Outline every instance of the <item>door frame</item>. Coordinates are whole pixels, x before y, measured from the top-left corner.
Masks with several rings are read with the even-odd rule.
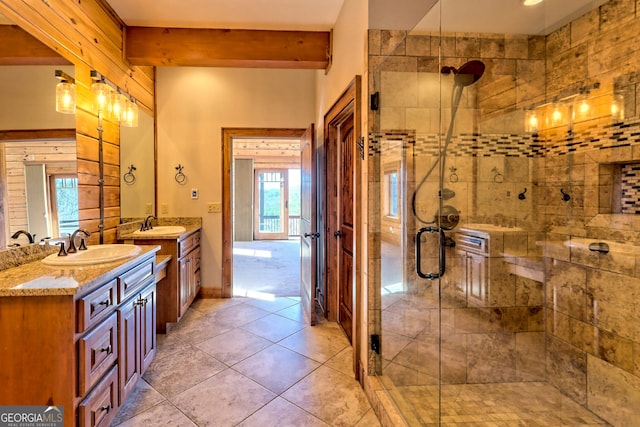
[[[334,172],[339,169],[336,161],[340,125],[353,115],[354,135],[356,146],[360,146],[358,154],[366,155],[366,148],[363,144],[362,125],[362,78],[357,74],[333,105],[324,116],[324,172],[323,176],[324,198],[324,255],[323,276],[325,280],[325,316],[330,320],[336,320],[339,306],[339,296],[338,291],[339,275],[337,249],[329,246],[337,246],[337,239],[333,233],[339,226],[338,210],[337,210],[339,194],[332,192],[330,186],[337,185]],[[356,379],[360,380],[363,374],[360,360],[361,346],[361,315],[363,315],[363,270],[364,251],[363,202],[363,175],[364,159],[355,157],[353,214],[354,212],[354,270],[352,275],[354,279],[353,288],[352,337],[353,355],[353,368]]]
[[[307,128],[222,128],[222,189],[222,286],[219,291],[215,288],[212,293],[203,296],[229,298],[233,296],[233,227],[232,196],[233,192],[232,181],[233,138],[284,138],[299,139],[305,132]]]

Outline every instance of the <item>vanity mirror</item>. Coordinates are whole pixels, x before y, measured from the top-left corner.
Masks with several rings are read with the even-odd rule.
[[[78,215],[77,206],[77,172],[75,126],[75,115],[56,113],[55,91],[58,80],[55,76],[55,70],[62,70],[73,77],[74,65],[11,65],[9,60],[3,58],[0,68],[0,219],[1,230],[0,248],[27,244],[28,240],[25,234],[16,234],[20,229],[36,235],[36,241],[45,237],[56,237],[77,228]]]
[[[120,172],[121,176],[120,185],[121,218],[139,218],[155,214],[155,153],[154,120],[152,116],[140,109],[137,127],[120,126]]]

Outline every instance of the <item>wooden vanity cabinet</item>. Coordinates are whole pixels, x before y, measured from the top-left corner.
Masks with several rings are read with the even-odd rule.
[[[171,325],[177,323],[187,311],[200,289],[200,245],[201,233],[199,229],[191,233],[184,234],[179,237],[165,237],[125,240],[125,242],[140,245],[161,245],[159,255],[171,255],[166,270],[166,277],[158,283],[157,292],[157,315],[156,330],[160,333],[165,333]]]
[[[64,407],[64,426],[108,426],[114,418],[121,405],[153,358],[156,350],[155,331],[156,286],[155,281],[155,252],[149,251],[132,266],[106,273],[96,279],[98,285],[90,284],[91,290],[71,295],[47,295],[45,290],[42,295],[8,296],[0,298],[0,383],[0,401],[4,405],[47,405]]]

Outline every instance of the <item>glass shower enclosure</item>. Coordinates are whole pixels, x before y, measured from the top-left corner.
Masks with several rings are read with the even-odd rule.
[[[636,50],[632,28],[640,28],[633,1],[547,0],[531,7],[518,0],[439,0],[414,27],[403,30],[374,29],[369,32],[369,88],[377,108],[369,111],[369,193],[376,206],[367,218],[373,231],[369,293],[374,295],[374,333],[380,337],[381,348],[369,360],[397,410],[409,425],[617,425],[640,424],[640,317],[636,307],[640,294],[640,219],[640,172],[640,123],[636,111],[636,89],[640,83],[640,59],[629,58]]]

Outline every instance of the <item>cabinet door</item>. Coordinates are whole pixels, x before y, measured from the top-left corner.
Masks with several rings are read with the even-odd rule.
[[[454,291],[459,299],[460,297],[465,304],[467,300],[468,277],[467,268],[467,251],[456,250],[456,255],[453,260],[451,268],[451,274]]]
[[[487,264],[487,260],[486,256],[469,253],[467,254],[468,286],[468,296],[471,301],[479,305],[484,306],[488,295]]]
[[[139,374],[142,375],[151,363],[156,353],[156,307],[157,303],[156,298],[156,285],[154,283],[143,291],[140,296],[141,303],[140,307],[140,369]]]
[[[182,317],[186,312],[189,306],[190,282],[190,264],[192,259],[190,255],[188,255],[179,262],[180,275],[179,292],[179,317]]]
[[[190,282],[190,286],[189,305],[194,300],[200,287],[200,247],[194,249],[190,256],[192,260],[189,265],[190,273],[189,271]]]
[[[140,377],[139,363],[140,359],[140,344],[138,328],[138,320],[140,309],[137,296],[124,304],[118,309],[118,315],[120,326],[120,355],[119,359],[120,369],[120,405],[124,402],[129,394],[134,388],[136,383]]]

